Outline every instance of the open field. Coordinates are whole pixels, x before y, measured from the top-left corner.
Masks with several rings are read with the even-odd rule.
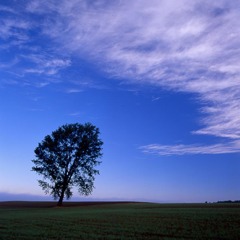
[[[65,203],[64,207],[57,208],[53,202],[0,202],[0,240],[21,239],[34,239],[38,240],[57,239],[133,239],[214,239],[218,240],[225,239],[240,239],[240,204],[163,204],[145,203],[123,202],[107,202]]]

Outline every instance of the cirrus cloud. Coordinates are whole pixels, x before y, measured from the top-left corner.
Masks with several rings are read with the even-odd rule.
[[[166,151],[173,154],[194,153],[203,152],[215,153],[226,152],[240,152],[238,141],[240,137],[240,65],[240,27],[238,23],[240,5],[239,1],[215,0],[211,1],[203,0],[192,1],[188,0],[152,0],[148,1],[144,0],[135,1],[117,0],[111,2],[104,0],[90,2],[85,0],[62,1],[57,4],[52,0],[44,1],[34,0],[27,2],[24,11],[29,17],[14,25],[22,36],[28,36],[29,27],[34,28],[35,17],[32,24],[26,22],[32,15],[43,20],[38,28],[43,36],[47,37],[52,43],[57,44],[59,50],[56,54],[64,50],[69,56],[89,59],[100,65],[105,72],[116,78],[124,79],[129,82],[150,84],[173,91],[193,93],[199,101],[203,117],[201,121],[203,127],[192,132],[194,134],[201,134],[210,135],[226,139],[226,145],[214,145],[207,147],[196,145],[167,146],[163,145],[147,145],[146,150],[150,146],[162,152]],[[35,73],[40,73],[50,70],[49,74],[55,74],[62,68],[70,66],[70,60],[49,61],[43,64],[40,57],[39,63],[41,67],[35,68]],[[5,38],[9,38],[13,33],[14,23],[9,20],[4,23],[3,31]],[[24,72],[34,73],[32,68]],[[32,62],[37,60],[32,57]]]
[[[181,155],[185,155],[206,154],[221,154],[234,153],[238,153],[240,148],[240,140],[237,140],[226,143],[207,145],[198,145],[194,144],[188,145],[181,144],[177,145],[168,145],[152,144],[140,147],[140,148],[144,153],[148,153],[162,156]]]

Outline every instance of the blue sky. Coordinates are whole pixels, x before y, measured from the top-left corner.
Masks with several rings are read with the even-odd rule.
[[[35,147],[44,137],[63,124],[90,122],[99,127],[104,145],[102,162],[91,199],[105,199],[138,200],[166,202],[196,202],[240,199],[240,65],[240,29],[239,25],[240,5],[239,1],[215,0],[211,1],[203,0],[140,0],[136,1],[116,0],[112,1],[102,0],[95,1],[79,0],[67,1],[41,0],[2,0],[0,4],[0,87],[1,94],[0,114],[0,199],[31,199],[44,195],[37,182],[38,176],[31,170]]]

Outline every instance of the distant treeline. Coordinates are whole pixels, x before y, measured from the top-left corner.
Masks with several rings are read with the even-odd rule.
[[[219,201],[216,203],[240,203],[240,200],[234,200],[236,201],[228,200],[226,201]]]

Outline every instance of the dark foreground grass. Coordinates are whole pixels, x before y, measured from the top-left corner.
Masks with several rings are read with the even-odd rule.
[[[90,239],[88,240],[97,239],[214,239],[218,240],[225,239],[240,239],[240,204],[163,204],[141,203],[72,203],[61,208],[53,207],[52,203],[23,203],[0,203],[0,239],[6,240],[15,239],[34,239],[39,240],[56,239]]]

